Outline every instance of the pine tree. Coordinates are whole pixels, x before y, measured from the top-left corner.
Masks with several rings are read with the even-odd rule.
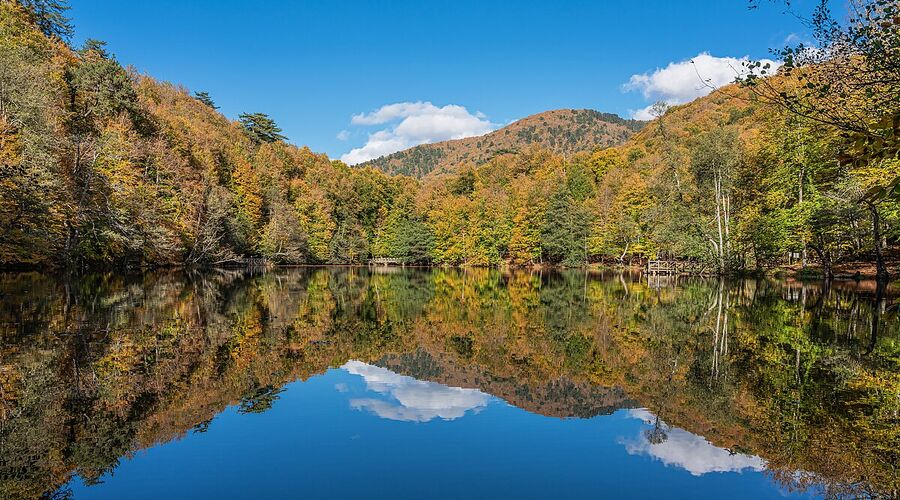
[[[31,16],[34,23],[45,35],[52,37],[54,36],[63,39],[68,39],[75,33],[69,18],[64,15],[69,8],[66,0],[18,0],[19,2]]]
[[[215,104],[208,92],[203,91],[199,91],[194,93],[194,97],[200,102],[213,109],[220,109]]]
[[[86,40],[85,40],[80,51],[83,54],[93,53],[103,59],[110,59],[110,53],[106,49],[107,43],[104,41],[91,38]]]
[[[238,117],[250,138],[255,142],[259,143],[268,142],[270,143],[288,139],[280,133],[283,132],[269,116],[263,113],[243,113]]]

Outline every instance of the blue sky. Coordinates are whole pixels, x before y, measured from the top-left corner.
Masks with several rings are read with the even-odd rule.
[[[721,80],[722,68],[733,65],[723,57],[766,57],[770,48],[783,46],[786,40],[805,37],[802,25],[775,1],[750,11],[746,0],[586,1],[329,1],[131,1],[71,0],[76,44],[89,37],[104,40],[120,61],[154,77],[209,92],[226,116],[234,118],[243,111],[268,113],[280,124],[291,141],[338,158],[356,148],[349,161],[417,143],[480,133],[534,113],[557,108],[590,108],[629,116],[658,99],[678,102],[690,99],[700,80],[685,81],[685,65],[654,78],[653,71],[709,53],[703,72]],[[808,12],[813,0],[794,0],[795,9]]]

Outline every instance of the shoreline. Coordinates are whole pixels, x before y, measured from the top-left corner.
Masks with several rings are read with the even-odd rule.
[[[363,263],[331,264],[327,263],[319,264],[308,263],[298,264],[265,263],[265,264],[202,266],[189,266],[182,264],[173,264],[126,266],[109,265],[76,267],[28,265],[0,266],[0,273],[23,273],[34,272],[52,274],[77,274],[111,272],[123,274],[138,274],[161,270],[195,272],[218,270],[256,270],[306,268],[353,268],[386,269],[495,269],[503,271],[577,271],[598,272],[613,271],[647,275],[646,265],[627,265],[623,266],[594,263],[581,266],[563,266],[544,264],[518,266],[503,264],[494,266],[414,264],[410,265],[378,265]],[[826,281],[821,266],[808,266],[804,269],[797,266],[780,266],[770,269],[737,271],[720,275],[716,273],[679,273],[678,277],[690,277],[713,278],[721,276],[728,278],[754,278],[765,277],[779,279],[792,279],[798,281]],[[874,264],[866,262],[855,262],[835,266],[831,281],[875,281]],[[894,283],[900,275],[900,263],[891,262],[889,266],[890,277],[887,283]],[[664,274],[660,276],[676,276]]]

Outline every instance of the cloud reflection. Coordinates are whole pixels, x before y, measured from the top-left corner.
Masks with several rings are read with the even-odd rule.
[[[623,442],[629,454],[650,456],[664,463],[684,469],[696,476],[714,472],[739,472],[745,469],[760,471],[765,469],[765,462],[761,457],[735,453],[715,446],[703,437],[678,428],[665,428],[665,438],[651,440],[654,433],[641,433],[637,439]],[[651,431],[656,417],[645,409],[629,410],[631,416],[649,423]]]
[[[367,389],[385,396],[380,398],[357,398],[349,400],[352,408],[369,411],[382,418],[400,421],[425,422],[438,418],[449,420],[460,418],[470,411],[476,412],[486,406],[490,396],[478,390],[444,386],[437,383],[418,380],[414,378],[397,374],[389,370],[358,361],[352,360],[341,367],[349,373],[360,376],[365,380]]]

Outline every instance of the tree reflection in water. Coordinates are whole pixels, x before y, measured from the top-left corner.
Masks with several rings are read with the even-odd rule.
[[[88,483],[97,481],[133,452],[193,432],[203,432],[217,413],[234,404],[244,412],[264,412],[276,405],[283,385],[342,366],[363,376],[378,396],[355,401],[358,408],[400,420],[454,419],[483,407],[490,394],[531,412],[549,416],[587,418],[629,407],[653,424],[627,448],[698,473],[708,470],[764,469],[788,488],[818,487],[831,494],[897,494],[900,455],[900,347],[895,291],[866,283],[809,284],[771,280],[741,281],[688,279],[660,284],[618,274],[500,272],[493,270],[396,270],[386,274],[357,268],[305,268],[266,272],[154,273],[133,277],[104,273],[64,279],[34,273],[0,274],[0,497],[36,497],[56,490],[77,473]]]

